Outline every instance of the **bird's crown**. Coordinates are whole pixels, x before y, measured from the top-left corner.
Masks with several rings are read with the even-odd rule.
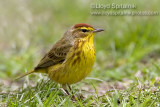
[[[76,24],[75,23],[74,28],[83,27],[88,27],[93,28],[91,25],[83,23],[78,23],[80,24]]]
[[[74,27],[76,29],[82,29],[83,32],[91,31],[95,30],[94,29],[91,25],[83,23],[78,23],[80,24],[75,24]]]

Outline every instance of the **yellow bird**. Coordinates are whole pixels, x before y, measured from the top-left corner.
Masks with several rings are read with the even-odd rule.
[[[85,78],[89,73],[90,73],[95,61],[96,56],[94,44],[93,42],[95,33],[100,32],[105,30],[101,29],[96,29],[94,28],[90,25],[83,23],[79,23],[81,24],[76,24],[68,29],[64,34],[62,38],[54,44],[50,51],[44,56],[36,67],[32,71],[28,72],[21,76],[16,79],[18,79],[23,77],[29,74],[34,73],[47,73],[49,78],[55,82],[62,84],[63,89],[65,90],[68,95],[69,95],[69,93],[66,86],[67,86],[71,89],[70,85],[78,82]]]

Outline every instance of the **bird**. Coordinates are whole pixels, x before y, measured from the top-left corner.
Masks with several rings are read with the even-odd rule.
[[[91,71],[94,64],[96,58],[96,54],[94,44],[94,37],[96,33],[104,31],[104,29],[100,28],[95,28],[88,24],[84,23],[80,23],[72,26],[66,31],[59,41],[57,41],[49,51],[49,52],[45,54],[43,58],[41,59],[39,63],[34,69],[29,72],[27,72],[21,76],[20,76],[15,79],[19,79],[27,75],[34,73],[44,73],[48,74],[48,77],[55,82],[60,84],[63,86],[62,87],[67,94],[67,95],[71,95],[70,94],[67,89],[67,86],[71,91],[71,89],[70,85],[78,82],[88,76]]]

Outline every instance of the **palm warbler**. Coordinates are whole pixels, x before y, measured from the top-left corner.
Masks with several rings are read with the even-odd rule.
[[[80,23],[81,24],[77,24],[71,27],[66,31],[61,39],[55,43],[50,51],[44,56],[36,67],[32,71],[28,72],[21,76],[16,79],[18,79],[23,77],[29,74],[34,73],[47,73],[50,79],[51,79],[55,82],[62,84],[62,86],[66,92],[68,94],[69,94],[66,88],[68,88],[65,86],[67,86],[71,89],[69,85],[80,81],[86,77],[91,71],[93,64],[94,64],[96,55],[94,46],[93,41],[95,33],[100,32],[105,30],[101,29],[96,29],[89,25],[88,24]]]

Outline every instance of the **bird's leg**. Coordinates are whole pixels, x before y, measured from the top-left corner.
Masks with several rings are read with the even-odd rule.
[[[67,84],[67,85],[72,93],[72,100],[76,100],[76,98],[71,88],[71,86]],[[81,94],[79,94],[78,97],[80,99],[84,99],[85,97]]]
[[[75,101],[76,101],[76,98],[72,90],[71,86],[67,84],[68,87],[72,94],[72,98],[71,99]]]
[[[70,92],[71,90],[72,96],[74,94],[70,85],[67,84],[67,87],[68,85]]]
[[[70,90],[71,91],[72,91],[71,86],[67,84]]]
[[[66,85],[69,86],[67,84],[63,84],[62,87],[66,94],[69,95],[70,95],[70,94],[67,89]]]

